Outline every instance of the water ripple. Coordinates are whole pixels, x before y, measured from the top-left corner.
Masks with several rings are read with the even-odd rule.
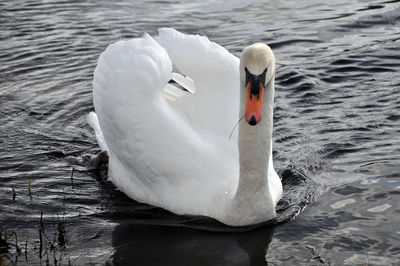
[[[113,263],[120,264],[143,259],[143,264],[189,261],[193,258],[201,258],[203,265],[215,265],[215,261],[231,265],[262,264],[266,259],[272,264],[315,264],[324,262],[330,264],[398,264],[399,225],[396,221],[400,206],[398,169],[400,149],[398,122],[400,118],[400,60],[399,1],[374,2],[366,1],[301,2],[273,1],[140,1],[51,1],[19,0],[1,2],[0,67],[0,211],[0,230],[16,231],[19,237],[28,237],[28,262],[19,257],[21,264],[40,264],[38,245],[40,220],[43,219],[45,233],[58,235],[55,225],[65,222],[67,236],[66,246],[57,246],[52,250],[65,265],[68,257],[72,265]],[[320,192],[315,203],[293,221],[273,228],[263,228],[244,234],[206,234],[195,230],[161,229],[155,224],[169,224],[175,227],[191,225],[208,226],[204,219],[185,217],[184,221],[174,215],[153,207],[134,202],[116,190],[111,184],[69,162],[67,158],[96,153],[98,149],[93,133],[86,123],[86,114],[93,110],[91,95],[92,74],[99,55],[108,44],[117,40],[141,36],[145,30],[154,35],[160,26],[171,26],[188,33],[205,34],[239,56],[244,46],[257,41],[267,42],[274,50],[277,60],[276,87],[274,118],[274,164],[280,172],[294,168],[318,183]],[[162,243],[160,251],[153,249],[154,243]],[[12,251],[13,258],[18,257],[18,252]]]

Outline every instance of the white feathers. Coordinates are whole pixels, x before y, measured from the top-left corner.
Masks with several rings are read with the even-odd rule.
[[[101,55],[94,73],[93,88],[93,99],[96,113],[89,114],[88,121],[95,131],[101,149],[109,153],[109,176],[113,183],[122,191],[132,198],[142,202],[162,207],[175,213],[210,216],[228,224],[237,225],[238,221],[230,221],[227,207],[237,189],[239,177],[239,164],[236,132],[229,142],[229,135],[239,118],[239,59],[220,46],[203,37],[183,34],[172,29],[161,29],[156,41],[146,33],[143,38],[115,42],[108,47]],[[173,84],[168,83],[171,79],[188,91],[182,91]],[[172,73],[172,62],[180,73]]]
[[[169,83],[165,86],[163,90],[163,94],[168,103],[172,103],[184,95],[188,94],[192,94],[196,92],[195,85],[194,81],[188,77],[186,77],[178,73],[173,72],[172,75],[172,80],[182,87],[183,88],[180,88],[174,85]]]
[[[115,185],[129,196],[139,201],[163,207],[174,212],[205,215],[209,213],[208,209],[218,190],[235,189],[238,176],[237,148],[235,142],[228,142],[229,130],[226,134],[219,136],[207,131],[208,126],[203,124],[209,113],[205,104],[202,111],[191,112],[180,107],[178,101],[186,97],[197,96],[197,94],[188,94],[182,97],[171,106],[164,100],[162,90],[167,84],[171,77],[172,66],[170,58],[164,49],[147,34],[144,38],[118,42],[109,46],[101,55],[94,74],[93,89],[93,100],[101,131],[95,126],[96,134],[100,136],[103,132],[105,145],[101,145],[110,153],[109,175]],[[171,38],[177,31],[164,31],[165,42],[172,46],[172,41],[179,47],[186,41],[183,35],[178,39]],[[183,68],[192,62],[190,56],[192,52],[187,51],[188,54],[181,54],[180,63]],[[212,80],[217,90],[225,84],[226,77],[219,80]],[[91,114],[89,118],[91,125],[95,125],[95,115]],[[202,83],[196,84],[197,93],[204,88]],[[207,72],[195,76],[207,80]],[[229,115],[232,121],[238,115],[234,113]],[[221,121],[228,119],[221,114]],[[223,53],[230,56],[224,49],[220,48]],[[167,39],[166,32],[172,34]],[[220,158],[224,158],[224,163],[220,163]],[[238,90],[238,83],[233,90]],[[182,73],[187,74],[184,70],[179,69]],[[224,62],[229,65],[230,61]],[[189,116],[184,113],[193,114]]]

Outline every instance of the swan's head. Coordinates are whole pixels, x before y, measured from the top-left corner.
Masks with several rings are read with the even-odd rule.
[[[268,45],[261,43],[256,43],[249,46],[244,49],[240,60],[241,91],[242,89],[246,92],[242,95],[246,97],[245,104],[245,119],[248,123],[248,124],[253,126],[257,124],[261,121],[263,102],[264,90],[269,88],[268,84],[273,81],[275,70],[275,60],[273,52]]]

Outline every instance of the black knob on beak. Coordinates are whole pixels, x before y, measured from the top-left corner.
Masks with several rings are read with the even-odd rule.
[[[256,116],[252,116],[249,122],[248,121],[249,125],[254,126],[257,124],[255,117]]]

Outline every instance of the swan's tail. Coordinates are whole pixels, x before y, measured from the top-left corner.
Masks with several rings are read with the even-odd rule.
[[[87,120],[89,124],[93,129],[95,132],[96,138],[99,145],[102,151],[108,151],[108,148],[106,143],[104,139],[103,133],[100,127],[97,115],[95,112],[90,112],[87,117]]]

